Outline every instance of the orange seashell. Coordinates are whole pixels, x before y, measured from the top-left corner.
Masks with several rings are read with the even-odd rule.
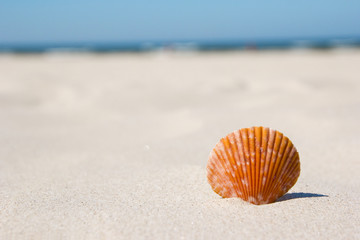
[[[296,149],[290,140],[280,132],[269,128],[261,127],[242,128],[229,134],[218,142],[210,154],[207,166],[207,175],[208,181],[214,191],[221,196],[225,198],[239,197],[246,201],[257,205],[275,202],[278,198],[284,195],[296,182],[300,174],[300,166],[299,155]]]

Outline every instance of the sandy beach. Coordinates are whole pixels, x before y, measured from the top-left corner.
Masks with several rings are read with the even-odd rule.
[[[360,50],[345,49],[324,51],[306,50],[217,52],[200,53],[192,52],[171,52],[94,54],[88,53],[51,53],[35,55],[1,54],[0,60],[0,239],[273,239],[360,239]],[[255,206],[238,199],[223,199],[213,192],[206,178],[206,165],[209,153],[221,137],[239,128],[262,125],[279,130],[291,139],[300,153],[301,171],[299,180],[289,193],[273,204]]]

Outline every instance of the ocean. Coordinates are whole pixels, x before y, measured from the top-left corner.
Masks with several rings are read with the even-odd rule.
[[[100,53],[113,52],[140,52],[164,50],[171,51],[220,51],[243,50],[256,50],[279,49],[305,48],[320,49],[328,49],[342,47],[360,47],[360,37],[330,37],[326,38],[313,38],[279,39],[255,40],[188,40],[168,41],[164,40],[156,41],[148,41],[116,42],[112,41],[106,42],[57,42],[7,43],[0,43],[0,52],[27,53],[62,52],[96,52]]]

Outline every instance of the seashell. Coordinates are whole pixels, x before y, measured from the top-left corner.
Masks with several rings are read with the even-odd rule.
[[[300,166],[299,155],[296,149],[290,140],[280,132],[266,127],[253,127],[249,128],[245,128],[232,132],[218,142],[210,154],[207,166],[207,179],[213,190],[223,198],[228,198],[237,197],[249,202],[257,205],[275,202],[278,198],[284,195],[296,182],[300,174]]]

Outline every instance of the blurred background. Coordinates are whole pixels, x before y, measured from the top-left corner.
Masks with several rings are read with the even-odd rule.
[[[118,51],[146,51],[160,49],[193,50],[229,50],[249,48],[255,49],[303,47],[328,48],[342,46],[358,46],[360,42],[359,13],[360,5],[358,1],[321,0],[316,2],[306,1],[295,3],[278,0],[271,2],[261,0],[256,2],[248,1],[229,1],[222,3],[215,1],[184,1],[178,2],[157,0],[152,2],[140,1],[114,1],[110,0],[100,1],[93,0],[89,1],[82,0],[72,1],[12,1],[2,0],[0,7],[0,51],[21,52],[40,52],[56,50],[97,51],[101,52]]]
[[[69,144],[69,136],[76,135],[78,139],[76,144],[83,144],[84,149],[78,152],[93,151],[101,146],[112,151],[136,145],[146,146],[157,138],[159,143],[165,139],[173,139],[185,143],[184,137],[198,136],[204,138],[198,131],[218,131],[220,135],[243,126],[260,124],[291,128],[299,123],[292,121],[296,116],[300,117],[341,113],[345,109],[343,104],[353,104],[358,83],[360,34],[360,3],[356,1],[321,0],[292,3],[284,1],[228,1],[224,4],[217,1],[120,1],[105,0],[49,1],[4,1],[0,2],[0,106],[10,134],[15,130],[23,133],[35,131],[25,135],[32,140],[42,131],[46,140],[53,132],[55,140],[64,137],[64,145]],[[21,141],[24,136],[20,136],[13,141]],[[169,143],[170,148],[177,145]],[[71,131],[80,131],[77,135]]]
[[[351,238],[354,231],[358,231],[356,209],[359,189],[360,53],[360,0],[287,1],[283,0],[234,1],[194,0],[173,1],[69,0],[0,0],[0,200],[0,238],[9,239],[39,239],[43,235],[53,239],[117,239],[120,235],[127,239],[210,239],[235,238],[261,239],[310,235],[301,238]],[[258,125],[271,127],[282,132],[291,139],[300,153],[302,172],[299,180],[292,191],[326,197],[288,201],[255,210],[247,206],[220,200],[207,183],[205,169],[209,153],[221,137],[237,129]]]

